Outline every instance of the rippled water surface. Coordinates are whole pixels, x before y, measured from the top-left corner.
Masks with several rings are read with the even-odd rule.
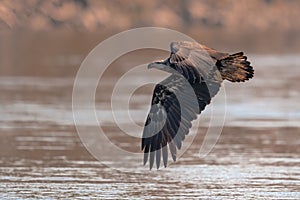
[[[300,66],[296,64],[297,56],[288,56],[281,59],[275,57],[252,56],[253,64],[256,68],[255,79],[243,84],[224,83],[226,94],[226,112],[225,125],[218,141],[211,152],[204,158],[199,158],[199,150],[206,132],[210,124],[211,112],[211,104],[200,118],[197,134],[193,143],[176,163],[171,163],[168,167],[149,171],[148,166],[142,166],[141,154],[130,154],[125,159],[133,167],[124,166],[124,170],[112,168],[116,159],[111,158],[111,162],[104,163],[94,158],[83,145],[77,133],[74,123],[72,109],[72,90],[74,79],[68,78],[5,76],[0,77],[1,106],[0,125],[0,199],[22,198],[55,199],[65,198],[69,199],[76,198],[88,199],[93,198],[109,198],[113,199],[124,198],[168,198],[175,199],[182,198],[225,199],[300,199],[300,106],[299,102]],[[111,89],[115,83],[114,75],[110,75],[106,80],[103,88],[96,92],[96,114],[105,133],[113,143],[129,152],[140,152],[140,140],[125,134],[116,126],[110,108]],[[130,103],[130,114],[137,124],[143,124],[149,107],[152,86],[136,92]],[[87,129],[96,127],[91,123],[83,106],[80,123],[76,125]],[[126,116],[127,110],[117,109],[116,113],[121,117],[123,125],[130,128],[131,124]],[[212,101],[216,111],[220,106],[219,102],[225,95],[221,95]],[[152,78],[146,75],[139,74],[140,79]],[[105,143],[97,140],[97,145],[105,147]],[[136,80],[123,87],[139,83]],[[110,149],[104,149],[106,154],[110,155]],[[159,80],[162,75],[158,73],[155,79]],[[123,98],[124,93],[119,96],[121,102]],[[217,111],[215,115],[222,115]],[[132,131],[137,135],[141,133]]]

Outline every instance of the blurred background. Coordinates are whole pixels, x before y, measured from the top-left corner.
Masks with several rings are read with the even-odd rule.
[[[156,26],[169,28],[183,32],[199,42],[223,51],[235,51],[240,50],[255,54],[266,54],[275,53],[279,54],[296,53],[300,51],[299,33],[300,29],[299,15],[300,3],[296,0],[265,0],[241,1],[237,2],[229,0],[213,1],[203,0],[199,1],[195,0],[155,1],[144,2],[131,0],[127,1],[58,0],[52,1],[32,0],[17,2],[18,1],[2,0],[0,4],[0,23],[1,37],[0,42],[1,52],[0,57],[1,75],[36,75],[43,74],[57,76],[74,76],[79,64],[88,52],[98,43],[112,35],[128,29],[146,26]],[[28,65],[35,70],[26,70]],[[48,61],[51,55],[51,67]]]
[[[157,0],[147,1],[129,0],[125,1],[85,0],[26,0],[22,1],[0,0],[0,7],[0,183],[0,198],[72,198],[76,197],[89,198],[161,198],[167,196],[171,198],[188,197],[212,199],[245,199],[249,198],[262,199],[300,199],[300,140],[299,133],[300,117],[299,92],[300,76],[300,1],[296,0],[220,0],[216,1],[204,0]],[[194,143],[179,161],[165,169],[150,171],[139,162],[131,173],[123,173],[107,167],[91,156],[81,143],[75,128],[72,112],[72,92],[74,79],[81,63],[91,50],[102,41],[122,31],[145,26],[164,27],[179,31],[212,48],[231,53],[245,51],[255,70],[255,78],[243,84],[225,83],[227,99],[227,115],[222,134],[213,151],[204,159],[198,158],[198,152],[209,124],[209,108],[200,117],[200,128]],[[115,83],[122,75],[135,66],[168,56],[168,52],[148,49],[129,53],[119,58],[106,70],[104,78],[104,87],[96,89],[96,107],[106,134],[117,146],[132,152],[140,152],[140,141],[136,138],[131,138],[121,132],[114,122],[110,110],[110,96]],[[153,85],[138,88],[130,102],[131,114],[141,116],[136,123],[143,124],[149,107]],[[83,109],[83,126],[89,127],[89,121]],[[164,77],[158,71],[155,78]],[[129,85],[138,82],[134,77]],[[139,78],[150,79],[147,74]]]

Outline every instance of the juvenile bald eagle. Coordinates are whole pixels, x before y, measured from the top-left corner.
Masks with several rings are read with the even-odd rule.
[[[182,142],[192,126],[191,122],[196,119],[198,115],[218,92],[223,80],[228,80],[232,82],[242,82],[248,80],[253,77],[254,70],[253,69],[243,52],[232,54],[224,53],[194,42],[172,42],[170,46],[171,50],[170,57],[162,61],[150,63],[147,69],[154,68],[171,73],[171,75],[161,82],[156,85],[154,90],[151,104],[151,108],[146,120],[143,132],[141,148],[144,152],[144,166],[150,154],[150,170],[153,166],[155,157],[156,157],[156,165],[159,169],[162,154],[164,166],[167,167],[168,155],[168,146],[173,160],[176,161],[176,157],[177,149],[181,148]]]

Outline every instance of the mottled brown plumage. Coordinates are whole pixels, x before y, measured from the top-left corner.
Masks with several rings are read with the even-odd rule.
[[[247,80],[253,77],[253,70],[246,56],[241,52],[232,55],[218,51],[194,42],[174,42],[170,44],[171,50],[170,57],[163,61],[150,63],[147,68],[155,68],[172,73],[169,77],[156,85],[153,94],[150,111],[147,117],[143,133],[142,144],[142,149],[144,152],[144,165],[149,158],[151,170],[156,156],[156,166],[159,168],[162,155],[164,166],[167,167],[168,155],[167,145],[168,146],[172,157],[175,162],[177,150],[181,148],[183,140],[188,133],[191,126],[191,122],[196,119],[198,115],[218,92],[223,80],[228,80],[234,82],[238,82]]]

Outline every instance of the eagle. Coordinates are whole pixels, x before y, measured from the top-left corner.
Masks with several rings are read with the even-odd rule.
[[[183,41],[179,42],[172,42],[170,45],[171,52],[169,57],[165,60],[149,63],[148,69],[154,68],[165,71],[172,74],[156,85],[154,89],[149,113],[146,120],[142,135],[141,148],[144,153],[144,166],[149,159],[150,171],[156,161],[157,170],[160,166],[161,156],[163,161],[164,167],[167,167],[168,157],[168,147],[173,160],[176,161],[177,150],[181,149],[182,143],[191,128],[192,123],[210,102],[213,97],[217,94],[223,80],[227,80],[233,82],[243,82],[252,78],[254,74],[254,70],[244,53],[240,52],[232,54],[221,52],[196,42]]]

